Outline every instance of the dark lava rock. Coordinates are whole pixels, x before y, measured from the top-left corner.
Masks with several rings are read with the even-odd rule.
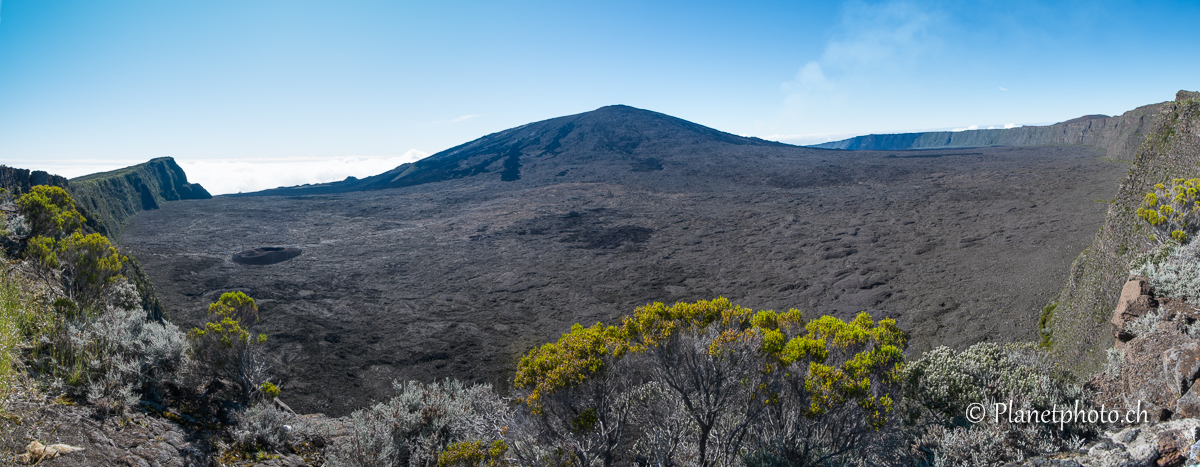
[[[299,248],[291,247],[260,247],[247,250],[234,254],[232,258],[233,262],[246,265],[269,265],[289,260],[301,255],[303,251]]]

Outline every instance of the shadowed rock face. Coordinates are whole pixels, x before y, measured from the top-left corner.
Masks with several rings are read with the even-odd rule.
[[[291,247],[261,247],[242,251],[232,256],[232,261],[239,264],[250,265],[267,265],[274,264],[289,260],[302,255],[302,249]]]
[[[391,189],[312,195],[244,197],[174,202],[136,216],[119,241],[143,261],[174,320],[184,327],[202,324],[208,304],[227,291],[241,290],[260,301],[260,320],[254,331],[268,334],[267,347],[286,361],[277,368],[287,403],[301,411],[342,414],[392,396],[391,379],[433,380],[446,377],[497,384],[503,392],[521,355],[536,345],[556,339],[574,323],[612,322],[651,301],[691,301],[723,296],[752,309],[799,309],[808,317],[830,314],[847,320],[865,309],[876,319],[893,316],[912,336],[911,353],[943,344],[959,348],[981,341],[1035,340],[1039,312],[1058,289],[1070,263],[1099,226],[1106,204],[1126,167],[1103,161],[1097,149],[1066,146],[959,150],[855,152],[793,147],[733,136],[651,112],[619,107],[509,129],[432,157],[444,161],[389,178],[431,181]],[[270,267],[244,267],[229,260],[230,245],[288,245],[304,248],[304,255]],[[513,163],[497,157],[513,146],[522,148]]]

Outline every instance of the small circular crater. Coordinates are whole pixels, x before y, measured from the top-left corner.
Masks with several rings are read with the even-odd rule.
[[[269,265],[289,260],[301,255],[303,251],[299,248],[291,247],[260,247],[239,252],[232,256],[232,261],[238,264],[249,265]]]

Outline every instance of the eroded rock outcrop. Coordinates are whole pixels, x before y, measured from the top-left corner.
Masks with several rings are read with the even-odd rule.
[[[45,185],[56,186],[64,188],[68,188],[68,180],[64,177],[50,174],[44,171],[33,171],[0,165],[0,187],[5,189],[12,193],[19,195],[27,192],[32,186],[41,185]]]
[[[1200,385],[1196,384],[1200,371],[1200,307],[1167,297],[1156,297],[1144,278],[1132,277],[1125,285],[1120,299],[1111,319],[1112,334],[1116,341],[1110,353],[1110,363],[1105,371],[1094,376],[1089,384],[1096,390],[1097,403],[1126,410],[1140,408],[1148,411],[1152,420],[1163,420],[1200,417]]]

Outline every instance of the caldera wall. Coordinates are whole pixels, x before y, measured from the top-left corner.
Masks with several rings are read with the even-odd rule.
[[[870,150],[901,150],[952,147],[1027,146],[1057,144],[1081,144],[1105,149],[1109,158],[1129,161],[1164,109],[1170,102],[1142,106],[1115,117],[1087,116],[1047,126],[1027,126],[1008,129],[995,129],[868,135],[813,146],[829,149]]]
[[[1149,227],[1135,215],[1145,195],[1156,184],[1172,178],[1200,178],[1200,93],[1180,91],[1174,102],[1163,103],[1155,124],[1138,149],[1129,172],[1109,206],[1104,225],[1097,234],[1091,247],[1085,249],[1073,263],[1069,277],[1042,332],[1048,337],[1053,349],[1065,357],[1079,374],[1091,373],[1104,362],[1104,350],[1112,345],[1113,339],[1109,330],[1109,320],[1122,286],[1126,281],[1131,263],[1158,247],[1149,237]]]
[[[163,157],[133,166],[113,171],[89,175],[70,180],[70,191],[77,204],[89,219],[89,226],[109,236],[117,236],[129,218],[141,211],[156,209],[164,202],[180,200],[207,199],[213,197],[198,184],[188,182],[183,170],[171,157]]]

